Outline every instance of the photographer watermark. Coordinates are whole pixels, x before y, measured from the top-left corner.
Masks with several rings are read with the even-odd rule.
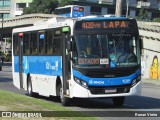
[[[41,118],[42,116],[41,112],[0,112],[2,113],[1,116],[2,117],[6,117],[19,118]]]

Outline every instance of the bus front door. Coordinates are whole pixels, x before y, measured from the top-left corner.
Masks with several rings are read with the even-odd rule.
[[[63,33],[63,37],[62,42],[63,46],[62,44],[63,49],[62,56],[62,62],[63,70],[62,75],[63,73],[62,77],[63,75],[63,91],[64,95],[67,95],[67,90],[69,90],[69,84],[68,80],[72,79],[71,78],[71,66],[70,57],[70,53],[68,49],[67,50],[67,45],[70,40],[69,38],[70,34],[68,33]]]

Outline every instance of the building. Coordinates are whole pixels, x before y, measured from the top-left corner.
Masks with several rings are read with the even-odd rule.
[[[11,4],[10,11],[11,17],[19,16],[23,14],[23,10],[25,7],[29,7],[31,2],[34,0],[11,0]]]
[[[1,18],[6,18],[10,17],[10,1],[12,0],[0,0],[0,18],[3,19]]]
[[[0,25],[3,30],[3,21],[5,18],[9,18],[10,16],[10,1],[12,0],[0,0],[0,19],[2,22],[2,24]],[[7,39],[3,38],[3,34],[1,31],[0,36],[0,51],[5,52],[6,52],[10,49],[7,48],[9,47],[6,42],[6,40]]]
[[[148,10],[148,16],[150,19],[160,17],[160,0],[123,0],[123,7],[122,14],[125,15],[127,14],[127,5],[128,7],[128,16],[132,17],[136,17],[139,13],[140,9],[144,8],[147,12]],[[111,14],[115,14],[116,2],[116,0],[72,0],[74,4],[86,6],[86,15],[92,15],[96,14],[100,15]]]

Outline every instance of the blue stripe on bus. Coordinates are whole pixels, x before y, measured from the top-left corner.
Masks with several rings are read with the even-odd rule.
[[[23,71],[23,74],[24,72],[27,76],[28,73],[33,74],[49,75],[54,76],[62,76],[62,61],[61,63],[62,57],[60,56],[53,56],[55,57],[51,56],[23,56],[23,64],[22,62],[23,68],[22,67]],[[19,72],[19,58],[18,56],[14,56],[14,72]]]
[[[73,70],[73,74],[75,78],[76,77],[88,83],[89,86],[113,86],[126,85],[131,84],[134,79],[141,75],[141,71],[139,70],[138,70],[133,74],[129,76],[122,77],[112,78],[90,78],[86,76],[83,75],[75,70]]]

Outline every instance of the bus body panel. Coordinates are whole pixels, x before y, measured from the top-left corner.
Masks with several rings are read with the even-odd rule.
[[[32,85],[33,92],[39,93],[41,95],[47,96],[52,95],[56,95],[56,90],[52,88],[56,88],[56,80],[57,76],[62,76],[62,57],[60,56],[27,56],[23,56],[23,87],[26,91],[27,89],[27,77],[29,73],[31,78],[32,84]],[[21,84],[17,81],[19,81],[19,77],[18,60],[18,56],[14,56],[14,68],[13,66],[14,74],[13,72],[14,78],[14,85],[20,89],[19,85]]]

